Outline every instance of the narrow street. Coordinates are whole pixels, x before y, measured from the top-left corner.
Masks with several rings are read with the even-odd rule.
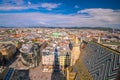
[[[40,65],[38,67],[30,69],[29,72],[30,80],[66,80],[63,75],[62,73],[58,72],[43,72],[42,70],[42,66],[40,62]]]
[[[46,72],[42,72],[42,66],[40,62],[40,65],[38,67],[30,69],[29,72],[30,80],[51,80],[51,73],[49,72],[50,73]]]

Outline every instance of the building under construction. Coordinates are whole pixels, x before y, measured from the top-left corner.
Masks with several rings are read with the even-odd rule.
[[[40,57],[40,48],[39,44],[35,43],[34,44],[30,43],[26,43],[28,44],[23,44],[21,49],[20,47],[21,57],[22,63],[27,66],[32,67],[37,67],[39,65]]]

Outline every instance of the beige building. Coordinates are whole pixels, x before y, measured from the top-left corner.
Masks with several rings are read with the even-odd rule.
[[[66,52],[59,55],[59,63],[60,67],[62,70],[67,67],[70,66],[70,53]]]

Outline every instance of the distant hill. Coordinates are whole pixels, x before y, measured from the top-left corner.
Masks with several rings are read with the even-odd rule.
[[[52,27],[42,26],[34,26],[22,27],[17,27],[5,26],[0,26],[0,28],[59,28],[72,29],[93,29],[97,30],[95,29],[100,30],[106,30],[104,31],[108,30],[106,31],[112,31],[113,29],[114,28],[102,27],[54,27],[50,26]],[[119,27],[118,29],[117,27],[115,30],[120,31]]]

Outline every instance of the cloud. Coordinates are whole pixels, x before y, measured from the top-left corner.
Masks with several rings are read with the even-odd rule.
[[[77,5],[73,6],[76,8],[79,8],[79,6]]]
[[[78,13],[73,15],[69,14],[70,15],[58,14],[53,14],[37,13],[7,13],[5,14],[1,13],[0,16],[0,25],[7,26],[19,26],[17,27],[24,26],[48,26],[69,27],[73,27],[75,26],[82,27],[86,26],[84,27],[120,27],[120,10],[105,9],[99,8],[94,9],[94,8],[92,9],[86,9],[78,11]]]
[[[77,13],[89,13],[90,15],[99,16],[106,16],[109,15],[107,16],[113,15],[117,15],[115,11],[119,11],[117,10],[107,9],[97,8],[93,8],[91,9],[87,9],[78,11]]]
[[[60,3],[43,3],[39,4],[41,3],[37,4],[32,4],[29,0],[25,6],[25,2],[22,0],[7,0],[9,1],[5,0],[4,0],[2,4],[1,6],[0,4],[0,10],[2,11],[6,11],[17,10],[21,10],[34,9],[45,8],[43,9],[51,10],[55,8],[56,8],[62,4]]]
[[[47,10],[51,10],[58,7],[60,4],[61,6],[61,3],[55,4],[57,3],[43,3],[42,2],[41,7],[47,9]]]
[[[35,5],[31,5],[33,6],[4,6],[0,7],[1,12],[2,11],[6,11],[17,10],[21,10],[34,9],[38,9],[39,6]]]
[[[29,0],[28,3],[28,5],[31,5],[32,4]]]
[[[3,0],[0,5],[0,11],[6,11],[17,10],[21,10],[32,9],[36,9],[40,6],[36,5],[31,5],[31,3],[32,2],[28,1],[26,6],[25,4],[27,3],[23,0]]]
[[[119,23],[120,21],[120,10],[107,9],[97,8],[92,8],[94,9],[89,9],[81,10],[76,13],[81,14],[89,14],[87,15],[91,16],[91,18],[95,20],[100,20],[98,21],[102,20],[100,21],[105,21],[109,23],[114,22],[115,23]]]
[[[17,6],[2,6],[4,7],[0,7],[0,10],[4,11],[15,10],[19,10],[28,9],[28,7],[23,7],[19,6],[15,7]]]
[[[2,4],[5,5],[18,5],[16,6],[20,5],[23,5],[25,3],[24,0],[2,0]]]

